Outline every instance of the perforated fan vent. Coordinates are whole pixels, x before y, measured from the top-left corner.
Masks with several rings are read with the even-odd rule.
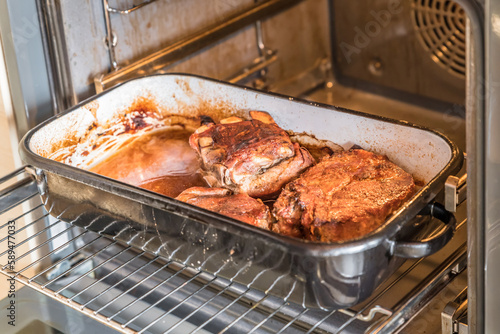
[[[412,4],[412,16],[415,29],[423,46],[428,50],[431,57],[436,63],[443,67],[449,72],[460,77],[465,77],[465,12],[458,4],[453,1],[445,0],[414,0]]]

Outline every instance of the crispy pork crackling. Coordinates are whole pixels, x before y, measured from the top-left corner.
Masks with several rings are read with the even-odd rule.
[[[218,125],[207,117],[201,126],[192,134],[189,141],[192,148],[196,150],[202,158],[206,181],[213,187],[221,187],[229,189],[236,193],[245,193],[252,197],[269,198],[276,197],[284,185],[294,179],[304,170],[314,164],[314,159],[308,151],[296,143],[292,143],[288,134],[276,124],[269,114],[259,111],[250,111],[251,120],[246,120],[236,117],[225,118]]]

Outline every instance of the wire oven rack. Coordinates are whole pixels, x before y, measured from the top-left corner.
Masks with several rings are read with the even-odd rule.
[[[143,251],[50,217],[41,204],[34,181],[22,168],[0,179],[0,272],[17,281],[65,304],[104,324],[124,333],[359,333],[374,333],[391,332],[400,327],[412,317],[441,289],[465,268],[466,252],[465,220],[460,219],[456,235],[443,250],[425,259],[408,261],[366,301],[351,309],[329,311],[305,308],[251,289],[239,284],[198,271],[176,262],[147,254]],[[9,244],[9,226],[15,224],[15,247]],[[15,251],[15,266],[9,266],[8,255]],[[23,254],[19,250],[25,244],[31,245]]]

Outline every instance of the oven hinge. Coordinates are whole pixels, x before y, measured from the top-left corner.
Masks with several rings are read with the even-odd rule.
[[[467,288],[466,288],[460,292],[460,293],[455,299],[447,304],[441,314],[442,332],[444,334],[468,334],[467,311],[468,300],[467,299]]]
[[[456,212],[456,207],[466,199],[467,187],[466,183],[467,179],[467,173],[460,177],[454,176],[449,176],[446,181],[444,190],[445,206],[446,210],[452,212]]]

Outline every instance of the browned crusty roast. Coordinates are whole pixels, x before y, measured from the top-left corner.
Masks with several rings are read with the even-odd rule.
[[[310,168],[294,181],[287,184],[274,205],[273,213],[277,221],[273,226],[273,231],[283,234],[323,242],[335,242],[358,238],[367,234],[379,227],[393,211],[397,209],[401,204],[412,196],[415,190],[415,184],[412,176],[390,161],[387,157],[359,149],[335,153],[331,156],[325,157],[316,165]]]
[[[269,114],[259,111],[250,111],[251,120],[246,120],[236,117],[231,117],[223,120],[218,124],[208,120],[190,136],[190,144],[201,156],[207,181],[211,186],[228,188],[236,193],[245,193],[252,197],[270,197],[277,196],[284,185],[294,179],[304,170],[313,164],[314,160],[307,150],[292,142],[288,134],[276,124]]]
[[[176,199],[194,205],[207,209],[244,222],[248,224],[260,227],[268,230],[272,221],[272,217],[268,207],[259,199],[252,198],[243,193],[237,194],[232,194],[230,190],[222,188],[191,187],[182,192]]]

